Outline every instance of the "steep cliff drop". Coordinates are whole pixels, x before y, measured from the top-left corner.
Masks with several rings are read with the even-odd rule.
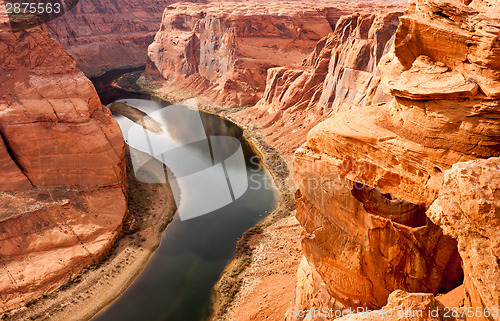
[[[325,117],[332,104],[336,110],[342,102],[365,103],[366,91],[378,84],[379,79],[376,67],[379,60],[388,50],[404,5],[396,2],[364,2],[348,3],[337,1],[310,3],[300,1],[287,3],[266,1],[257,3],[249,2],[220,4],[214,1],[207,5],[185,4],[173,4],[165,10],[162,25],[149,49],[148,74],[164,77],[167,81],[163,91],[157,93],[175,100],[202,96],[204,104],[215,104],[225,108],[230,107],[253,106],[231,116],[244,126],[257,125],[265,136],[267,141],[281,152],[289,155],[304,142],[308,131]]]
[[[82,271],[84,267],[98,263],[107,252],[118,236],[127,210],[126,205],[125,150],[121,132],[108,110],[102,106],[91,82],[76,68],[76,64],[49,35],[44,27],[37,27],[16,33],[12,33],[5,11],[4,1],[0,1],[0,79],[2,90],[0,97],[0,167],[3,178],[0,182],[0,311],[4,312],[21,306],[56,289]]]
[[[178,1],[174,0],[162,0],[158,1],[150,0],[115,1],[105,0],[80,0],[75,8],[61,17],[52,21],[48,25],[49,32],[64,48],[71,57],[76,60],[78,66],[88,77],[97,76],[113,69],[142,66],[146,64],[147,54],[147,47],[151,43],[161,21],[163,9],[168,5]],[[184,0],[194,2],[207,2],[202,0]]]
[[[365,107],[355,108],[356,104],[331,105],[333,115],[310,131],[306,143],[295,153],[294,164],[299,190],[297,194],[297,217],[304,228],[302,244],[304,255],[299,271],[294,307],[304,310],[326,307],[337,309],[362,306],[373,309],[383,307],[392,291],[399,289],[411,292],[443,293],[464,282],[465,305],[481,311],[467,320],[494,320],[493,316],[484,316],[483,311],[499,307],[498,198],[498,190],[500,144],[498,113],[500,107],[498,97],[500,75],[498,31],[499,27],[499,3],[494,1],[416,1],[410,2],[397,30],[394,49],[381,59],[379,66],[382,82],[368,93],[375,97]],[[378,101],[382,89],[393,97],[389,102]],[[288,319],[298,319],[289,314]]]
[[[153,80],[145,83],[156,85],[155,94],[175,99],[191,97],[201,93],[201,104],[222,106],[215,111],[248,128],[258,128],[266,141],[288,159],[292,159],[292,154],[306,139],[307,132],[322,120],[346,106],[369,105],[373,100],[387,101],[392,98],[376,90],[381,77],[376,67],[383,55],[390,50],[404,5],[390,2],[358,2],[349,6],[333,2],[326,9],[311,11],[307,10],[302,14],[304,4],[300,2],[291,8],[285,4],[259,4],[259,11],[247,4],[233,4],[237,9],[229,13],[215,3],[208,5],[175,4],[166,9],[161,28],[150,47],[147,74],[166,77],[167,82]],[[294,246],[286,250],[274,248],[275,243],[269,244],[270,239],[282,241],[298,237],[293,221],[285,220],[265,229],[256,246],[257,252],[266,250],[266,259],[254,258],[254,263],[243,276],[243,286],[226,316],[230,319],[244,320],[283,316],[291,299],[293,286],[285,271],[295,269],[296,251]],[[308,27],[326,26],[320,30],[334,30],[328,33],[310,32],[304,34],[291,32],[302,26],[303,15],[318,21]],[[409,204],[401,204],[402,215],[420,212],[420,220],[424,217],[420,207]],[[288,176],[288,172],[282,166],[274,172],[278,175]],[[245,108],[230,108],[242,104],[253,104],[258,100],[256,106]],[[279,279],[280,286],[260,286]],[[283,261],[279,267],[274,263],[263,266],[264,262]],[[244,26],[251,26],[253,33],[240,29]],[[252,19],[241,16],[244,11]],[[223,30],[234,30],[230,35]],[[267,145],[262,150],[272,150]],[[304,42],[304,35],[311,37]],[[277,165],[271,160],[268,165]],[[411,224],[421,224],[417,220]],[[225,285],[223,276],[221,284]]]
[[[278,67],[268,69],[266,85],[263,96],[256,106],[243,111],[235,116],[241,116],[244,125],[257,124],[269,143],[286,156],[290,155],[306,140],[307,134],[318,123],[341,109],[348,109],[354,106],[361,106],[372,103],[372,99],[383,100],[384,96],[370,92],[378,85],[380,78],[377,65],[383,55],[387,53],[393,41],[402,11],[402,5],[373,3],[359,9],[357,13],[344,15],[337,20],[334,31],[320,40],[311,54],[302,62],[300,67]],[[373,13],[362,13],[368,11]]]
[[[283,65],[290,66],[299,62],[310,52],[317,41],[332,30],[326,14],[321,12],[321,7],[311,4],[298,3],[252,2],[236,2],[218,3],[214,2],[207,5],[201,5],[182,3],[172,5],[166,8],[160,30],[148,50],[150,62],[147,69],[148,73],[162,76],[178,89],[202,95],[215,102],[226,107],[252,105],[259,100],[264,89],[267,69],[272,66]]]

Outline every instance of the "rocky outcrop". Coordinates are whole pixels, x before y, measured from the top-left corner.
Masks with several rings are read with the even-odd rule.
[[[482,93],[491,98],[500,98],[500,62],[498,58],[500,51],[500,44],[498,40],[498,1],[446,1],[434,0],[426,2],[411,2],[405,15],[401,20],[401,25],[396,39],[395,50],[400,63],[407,69],[411,67],[417,57],[424,55],[442,63],[478,84]]]
[[[466,306],[492,309],[500,306],[500,198],[500,157],[484,159],[454,164],[451,169],[445,172],[442,187],[437,198],[430,207],[427,214],[432,221],[443,228],[444,233],[458,240],[458,249],[464,263],[466,302]],[[490,318],[476,314],[474,320],[489,320]]]
[[[102,106],[91,82],[76,68],[76,64],[64,51],[58,43],[51,39],[44,27],[37,27],[16,33],[11,32],[3,4],[0,0],[0,79],[3,87],[0,96],[0,165],[3,176],[0,185],[0,309],[5,311],[15,308],[57,288],[80,272],[84,266],[98,263],[118,236],[126,210],[124,162],[125,158],[124,145],[120,130],[107,109]]]
[[[306,142],[295,154],[294,165],[299,191],[297,195],[297,216],[303,227],[303,249],[305,257],[302,261],[294,306],[305,309],[324,306],[340,309],[359,306],[378,308],[384,306],[390,293],[397,289],[413,292],[443,293],[461,283],[464,272],[466,305],[481,308],[498,306],[498,253],[494,253],[498,242],[496,219],[486,224],[479,223],[498,212],[495,200],[494,166],[481,163],[476,159],[500,156],[498,81],[498,34],[499,26],[497,2],[475,1],[465,4],[459,1],[416,1],[409,3],[396,33],[394,49],[388,52],[379,62],[380,80],[378,86],[370,86],[362,103],[342,103],[330,117],[310,131]],[[456,163],[466,161],[479,162],[477,169],[464,169],[459,165],[444,175]],[[459,180],[453,177],[462,171],[466,177]]]
[[[410,292],[428,292],[433,293],[450,290],[461,283],[463,277],[456,242],[450,236],[444,236],[440,228],[425,218],[425,207],[402,200],[373,188],[346,179],[342,164],[325,156],[317,157],[312,153],[299,150],[295,156],[295,167],[299,191],[296,196],[297,210],[297,217],[304,229],[302,245],[306,260],[301,263],[313,265],[309,273],[312,279],[321,280],[312,284],[313,293],[320,292],[328,293],[333,299],[326,296],[326,301],[317,302],[314,297],[306,293],[298,293],[298,296],[306,300],[295,305],[311,304],[320,307],[331,301],[328,306],[343,307],[355,307],[362,306],[374,309],[384,306],[389,294],[396,289],[404,289]],[[362,164],[352,164],[358,170],[371,170],[362,168]]]
[[[199,5],[182,3],[169,6],[165,10],[161,27],[148,51],[150,62],[147,69],[148,73],[160,75],[180,89],[205,96],[220,105],[229,106],[253,105],[259,100],[265,87],[267,69],[271,67],[298,65],[314,47],[317,41],[329,33],[337,17],[322,4],[295,2],[286,3],[268,2],[228,2]]]
[[[242,112],[242,114],[252,115],[251,122],[259,125],[267,140],[285,154],[293,152],[305,141],[307,134],[314,126],[334,113],[381,100],[385,96],[370,90],[377,87],[380,80],[376,66],[384,54],[387,53],[394,39],[394,35],[399,21],[398,17],[403,13],[396,10],[402,9],[402,5],[394,4],[373,3],[370,7],[363,7],[356,13],[340,17],[333,32],[319,41],[314,50],[303,62],[299,68],[279,67],[268,69],[266,87],[262,98],[255,107]]]
[[[162,0],[156,1],[150,0],[142,1],[134,0],[130,1],[90,0],[80,0],[73,10],[50,22],[48,28],[52,36],[60,43],[71,57],[76,60],[79,68],[88,76],[97,76],[109,70],[128,67],[136,67],[145,65],[147,60],[146,51],[160,25],[163,9],[176,0]],[[198,0],[191,0],[191,2],[205,2]]]

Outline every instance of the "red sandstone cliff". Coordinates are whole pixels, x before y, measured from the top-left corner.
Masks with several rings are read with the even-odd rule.
[[[330,33],[341,15],[355,11],[364,12],[375,9],[398,6],[390,3],[386,4],[329,2],[320,3],[288,2],[272,2],[212,3],[208,5],[180,4],[170,5],[165,11],[161,27],[149,49],[150,62],[147,69],[148,73],[161,76],[168,80],[169,85],[193,96],[200,95],[220,105],[227,107],[235,106],[254,105],[264,96],[270,101],[268,86],[273,86],[273,73],[284,81],[288,78],[300,78],[301,84],[295,84],[295,88],[309,81],[311,87],[322,83],[321,74],[328,66],[328,61],[315,56],[310,57],[307,62],[303,62],[315,47],[319,54],[326,41],[316,43]],[[298,70],[288,72],[286,76],[281,75],[288,68],[293,68]],[[359,38],[368,38],[368,29]],[[297,97],[307,92],[294,92]],[[315,74],[314,69],[320,69]]]
[[[442,227],[444,233],[458,240],[458,250],[463,259],[465,299],[465,306],[472,307],[487,307],[491,310],[495,307],[500,307],[500,266],[499,262],[500,254],[500,195],[500,158],[493,157],[488,159],[483,159],[457,163],[444,173],[443,186],[440,190],[439,195],[428,210],[427,214],[434,223]],[[495,319],[477,315],[471,320],[480,320]]]
[[[50,22],[48,28],[51,34],[64,48],[71,57],[76,60],[79,68],[88,76],[96,76],[112,69],[141,66],[146,64],[147,56],[147,47],[151,43],[161,21],[163,9],[170,4],[178,1],[172,0],[135,0],[129,1],[91,0],[80,0],[73,10]],[[202,0],[191,0],[191,2],[206,2]]]
[[[384,14],[359,13],[332,20],[319,14],[314,19],[326,19],[335,30],[318,41],[311,54],[300,61],[281,57],[270,62],[263,56],[252,56],[254,52],[267,52],[269,56],[280,50],[268,46],[248,51],[238,50],[255,44],[254,39],[241,31],[238,19],[216,6],[197,11],[190,5],[178,5],[167,8],[161,28],[150,48],[148,72],[159,74],[183,90],[202,95],[226,106],[258,103],[231,116],[245,125],[257,125],[271,144],[285,154],[293,150],[307,138],[307,142],[296,152],[294,162],[297,184],[297,216],[303,227],[303,257],[299,272],[294,307],[301,309],[358,307],[398,309],[403,306],[442,306],[429,295],[406,294],[392,291],[400,289],[410,292],[442,293],[454,289],[465,280],[465,305],[473,307],[498,307],[498,226],[495,215],[498,211],[496,185],[498,169],[493,158],[485,164],[480,160],[499,155],[498,113],[499,67],[498,53],[499,7],[495,1],[418,1],[410,2],[404,16],[385,7]],[[254,35],[270,30],[277,31],[265,37],[285,36],[277,25],[258,16]],[[262,70],[267,70],[265,87]]]
[[[498,213],[500,209],[495,191],[500,171],[497,159],[477,160],[500,155],[498,80],[500,70],[498,33],[500,18],[499,4],[494,1],[473,1],[466,4],[459,1],[416,1],[410,2],[397,30],[394,49],[379,62],[381,81],[372,91],[375,99],[383,89],[393,97],[387,103],[373,101],[358,104],[342,103],[330,117],[310,131],[306,142],[295,154],[294,164],[299,191],[297,195],[297,216],[303,227],[303,244],[304,258],[299,270],[295,306],[304,309],[327,306],[335,308],[366,306],[371,308],[384,306],[390,293],[398,289],[414,292],[439,292],[448,290],[459,284],[463,272],[465,280],[465,305],[476,308],[499,307]],[[487,320],[484,316],[469,319]]]
[[[207,5],[179,4],[170,6],[165,10],[162,26],[149,50],[150,62],[147,69],[147,73],[164,76],[170,86],[191,96],[201,95],[211,101],[226,107],[248,105],[257,105],[236,115],[243,125],[251,124],[259,126],[268,141],[282,152],[290,154],[304,142],[308,131],[321,120],[331,110],[337,110],[340,103],[358,104],[375,98],[380,100],[380,93],[370,93],[370,98],[365,99],[370,88],[375,88],[379,81],[376,66],[382,55],[387,52],[398,23],[398,10],[403,8],[402,3],[382,2],[366,2],[346,3],[339,1],[316,3],[278,3],[272,2],[211,4]],[[374,13],[392,12],[381,15]]]
[[[369,7],[362,7],[360,11],[377,11],[378,13],[358,13],[341,16],[337,23],[334,31],[320,40],[313,51],[298,68],[280,67],[268,69],[265,91],[262,98],[255,107],[241,112],[242,117],[248,116],[247,124],[257,123],[268,141],[281,152],[285,154],[293,153],[305,140],[308,133],[316,124],[342,109],[349,109],[355,106],[362,106],[375,100],[383,102],[384,96],[375,90],[380,80],[376,66],[382,57],[390,48],[402,12],[393,11],[403,6],[374,3]]]
[[[327,10],[321,5],[314,5],[301,3],[249,2],[228,2],[199,5],[183,3],[169,6],[165,10],[160,30],[149,48],[148,53],[151,62],[148,66],[147,72],[160,75],[167,79],[172,85],[181,89],[205,96],[219,104],[226,106],[239,106],[255,104],[260,98],[264,90],[267,68],[280,65],[291,66],[300,62],[312,49],[317,41],[331,31],[330,19],[335,19],[335,15],[327,15]]]
[[[0,276],[0,310],[9,310],[54,290],[80,272],[84,266],[95,264],[102,258],[118,236],[126,210],[124,162],[125,154],[123,139],[119,128],[106,108],[102,106],[91,82],[76,68],[76,64],[64,51],[58,43],[51,39],[44,27],[13,33],[10,29],[2,0],[0,6],[0,81],[2,89],[0,96],[0,166],[3,178],[0,182],[0,260],[2,266]]]

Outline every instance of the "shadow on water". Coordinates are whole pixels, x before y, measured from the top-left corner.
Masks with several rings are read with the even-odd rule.
[[[276,206],[276,194],[270,177],[255,160],[256,156],[248,143],[242,136],[242,130],[230,122],[213,115],[200,113],[206,136],[230,136],[239,139],[243,150],[249,187],[243,195],[230,204],[206,215],[183,221],[177,215],[164,232],[161,243],[143,272],[117,301],[92,320],[99,321],[125,321],[129,320],[160,321],[199,321],[207,319],[210,307],[212,289],[225,267],[234,258],[237,239],[248,229],[254,225]],[[117,100],[127,100],[132,104],[141,104],[141,99],[146,106],[148,100],[154,100],[161,106],[169,106],[166,102],[159,101],[148,96],[127,92],[111,86],[111,81],[130,70],[121,70],[112,72],[93,80],[103,103],[109,104]],[[186,131],[189,121],[169,122],[169,129],[173,132],[178,131],[179,135]],[[186,108],[186,112],[175,119],[189,119],[192,111]]]

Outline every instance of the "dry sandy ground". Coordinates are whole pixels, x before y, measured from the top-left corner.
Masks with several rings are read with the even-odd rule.
[[[170,186],[166,184],[143,184],[137,181],[128,167],[129,193],[129,205],[130,213],[125,224],[123,235],[104,262],[87,270],[57,291],[29,304],[25,307],[0,315],[0,320],[38,320],[71,321],[87,320],[118,298],[141,272],[160,242],[162,232],[171,220],[176,210]],[[265,227],[263,232],[252,238],[252,261],[239,277],[243,283],[222,320],[282,320],[294,297],[295,277],[300,258],[300,227],[294,215],[288,215]],[[266,151],[265,146],[261,146],[262,140],[253,136],[252,130],[247,129],[248,137],[268,161],[267,166],[274,164],[279,156]],[[283,192],[290,193],[292,187],[289,179],[274,175],[278,188]],[[235,109],[228,113],[223,109],[207,110],[200,108],[206,111],[230,118]],[[290,212],[285,205],[291,201],[282,199],[281,211]],[[164,175],[151,169],[150,175]],[[231,119],[237,124],[239,120]]]
[[[169,184],[146,184],[138,182],[127,167],[129,188],[129,213],[124,228],[124,234],[108,257],[103,263],[84,272],[75,280],[64,286],[59,290],[24,307],[8,314],[0,315],[0,320],[42,320],[65,321],[88,320],[97,312],[117,298],[132,282],[142,270],[159,244],[162,232],[171,220],[176,210],[174,199]],[[156,166],[147,170],[152,175],[163,175],[154,170]]]
[[[282,320],[286,312],[292,304],[296,282],[296,274],[301,255],[300,248],[300,226],[294,215],[281,219],[266,228],[256,241],[251,264],[240,276],[244,281],[241,289],[235,297],[227,313],[216,320],[246,321],[253,320]]]

